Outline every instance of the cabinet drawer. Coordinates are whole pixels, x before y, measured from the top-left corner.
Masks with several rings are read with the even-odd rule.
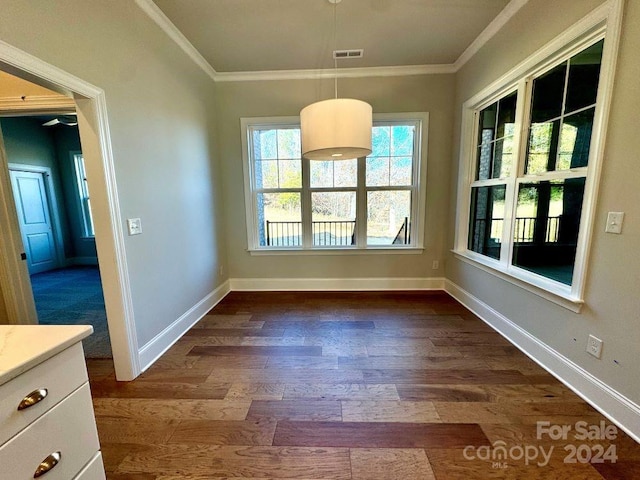
[[[87,373],[81,343],[77,343],[37,366],[19,376],[0,386],[0,446],[38,418],[87,381]],[[28,408],[19,411],[18,406],[24,398],[36,389],[47,389],[47,396],[41,401]]]
[[[41,478],[48,480],[68,480],[74,478],[93,457],[99,449],[99,444],[93,411],[89,386],[87,382],[84,385],[0,448],[0,480],[33,480],[34,473],[42,461],[54,452],[60,452],[61,458],[58,464]]]
[[[83,468],[83,469],[74,480],[105,480],[106,478],[102,458],[99,451],[90,462],[88,465]]]

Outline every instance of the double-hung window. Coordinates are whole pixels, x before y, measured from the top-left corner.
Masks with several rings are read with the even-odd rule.
[[[455,253],[525,287],[534,286],[534,293],[551,292],[550,298],[568,299],[567,305],[580,303],[599,172],[612,72],[602,67],[610,64],[615,50],[605,39],[606,25],[604,21],[599,26],[549,54],[539,53],[506,76],[504,81],[471,99],[465,105]]]
[[[81,153],[72,154],[76,185],[79,202],[79,211],[83,237],[95,237],[93,219],[92,217],[90,199],[88,185],[86,175],[84,159]]]
[[[370,251],[409,250],[422,247],[424,220],[424,200],[425,170],[423,154],[426,150],[427,114],[413,114],[375,115],[372,133],[372,153],[367,157],[333,161],[312,161],[301,158],[299,118],[252,118],[242,119],[248,242],[250,251],[366,250]]]

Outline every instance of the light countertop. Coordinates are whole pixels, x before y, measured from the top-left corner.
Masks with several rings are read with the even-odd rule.
[[[5,383],[85,338],[93,332],[93,327],[88,325],[0,325],[0,385]]]

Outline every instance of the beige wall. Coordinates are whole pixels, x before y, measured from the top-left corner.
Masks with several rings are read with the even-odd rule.
[[[339,84],[340,96],[357,98],[370,102],[377,113],[426,111],[430,113],[427,167],[427,203],[424,253],[408,255],[251,256],[247,251],[247,241],[243,181],[240,118],[246,117],[298,115],[301,108],[312,102],[332,97],[333,81],[308,80],[217,83],[220,150],[223,169],[226,227],[230,276],[234,278],[290,278],[433,277],[442,276],[443,270],[432,270],[432,260],[441,260],[443,253],[445,228],[447,224],[449,164],[453,115],[454,79],[452,75],[433,75],[386,78],[340,79]]]
[[[636,402],[640,402],[640,371],[637,367],[640,350],[640,256],[638,252],[640,233],[640,171],[638,164],[640,137],[637,133],[640,104],[640,2],[633,0],[626,5],[600,189],[585,297],[586,303],[581,314],[576,314],[460,261],[450,255],[447,262],[447,277],[612,387]],[[457,75],[456,123],[452,177],[452,185],[457,181],[457,170],[461,104],[603,2],[596,0],[577,0],[558,2],[554,0],[530,0],[522,9]],[[604,234],[606,211],[626,211],[623,235]],[[605,341],[601,361],[585,353],[587,337],[591,333]],[[455,200],[456,191],[452,188],[448,246],[453,246]]]
[[[218,166],[215,160],[213,138],[214,87],[211,81],[157,25],[130,0],[66,0],[62,2],[4,0],[0,20],[0,39],[85,80],[105,90],[122,218],[141,217],[144,234],[132,237],[125,236],[126,249],[136,327],[140,346],[145,344],[213,290],[224,279],[217,277],[218,267],[225,257],[221,227]]]

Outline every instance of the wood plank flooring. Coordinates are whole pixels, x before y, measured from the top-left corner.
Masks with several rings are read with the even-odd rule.
[[[363,480],[554,479],[640,479],[640,446],[619,430],[616,440],[576,440],[571,433],[566,441],[537,436],[536,421],[574,427],[580,420],[597,426],[603,417],[449,296],[440,292],[378,292],[356,293],[316,292],[231,293],[145,373],[131,383],[116,383],[112,365],[106,360],[87,361],[97,422],[108,480],[236,479]],[[580,462],[586,453],[593,454],[597,445],[616,447],[617,463]],[[552,451],[543,467],[517,455],[525,447]],[[576,463],[566,463],[566,445],[587,445]],[[495,451],[500,445],[514,454],[499,463],[481,454]]]

